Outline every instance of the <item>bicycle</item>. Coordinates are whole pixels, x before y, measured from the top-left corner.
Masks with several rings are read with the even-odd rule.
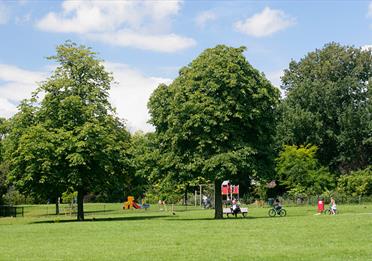
[[[287,214],[285,209],[283,208],[278,209],[274,207],[273,208],[269,210],[268,215],[271,217],[273,217],[277,215],[281,217],[287,216],[285,215]]]
[[[322,212],[326,215],[332,215],[333,214],[334,215],[339,214],[339,211],[337,210],[332,211],[331,207],[330,207]]]

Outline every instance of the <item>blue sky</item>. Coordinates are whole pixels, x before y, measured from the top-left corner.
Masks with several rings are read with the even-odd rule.
[[[105,62],[107,70],[112,71],[117,82],[112,88],[111,100],[121,117],[126,118],[129,129],[149,131],[153,128],[146,123],[148,116],[146,105],[149,96],[160,82],[169,83],[176,77],[180,68],[190,62],[206,48],[213,47],[218,44],[225,44],[238,47],[243,45],[247,47],[245,54],[250,63],[265,74],[275,86],[280,86],[280,76],[292,58],[298,60],[309,52],[332,41],[364,48],[372,44],[372,1],[197,1],[193,0],[139,1],[29,1],[25,0],[9,1],[0,1],[0,117],[9,117],[16,112],[16,107],[20,100],[29,97],[39,82],[49,76],[53,66],[45,57],[54,54],[55,46],[69,40],[92,47]]]

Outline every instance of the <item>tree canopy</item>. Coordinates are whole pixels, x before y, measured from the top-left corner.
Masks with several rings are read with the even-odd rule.
[[[239,173],[255,176],[263,176],[272,174],[272,161],[273,157],[271,148],[275,126],[275,112],[278,101],[278,90],[272,86],[268,80],[248,63],[243,54],[245,47],[235,48],[219,45],[214,48],[207,49],[188,65],[180,70],[179,75],[169,86],[161,85],[155,91],[149,100],[149,109],[152,117],[151,121],[156,127],[156,132],[159,137],[161,149],[176,158],[178,163],[176,167],[182,175],[187,176],[191,179],[201,176],[215,183],[216,190],[216,207],[215,218],[222,218],[220,188],[222,179],[230,178]]]
[[[286,91],[286,97],[281,106],[281,119],[278,126],[279,143],[292,145],[311,144],[318,146],[318,154],[321,163],[341,172],[346,172],[366,167],[371,164],[372,144],[372,101],[371,97],[372,91],[372,51],[364,51],[359,48],[344,46],[334,43],[330,43],[319,49],[309,53],[298,62],[292,61],[282,77],[283,87]]]
[[[55,193],[60,194],[66,190],[78,192],[78,220],[84,220],[83,203],[83,197],[88,191],[93,190],[98,186],[104,186],[124,175],[129,164],[127,154],[130,136],[121,120],[117,117],[108,99],[108,93],[112,79],[111,73],[106,72],[100,60],[96,58],[96,54],[84,46],[78,46],[74,43],[68,42],[58,47],[56,55],[48,58],[57,61],[58,66],[50,77],[42,83],[31,100],[23,102],[20,107],[20,111],[14,116],[12,128],[8,137],[7,153],[10,164],[10,175],[13,182],[20,188],[25,191],[48,194]]]

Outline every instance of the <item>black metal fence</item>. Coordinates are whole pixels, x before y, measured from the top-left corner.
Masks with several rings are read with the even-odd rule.
[[[8,205],[0,205],[0,217],[16,217],[21,215],[23,218],[24,214],[24,207],[20,207]]]

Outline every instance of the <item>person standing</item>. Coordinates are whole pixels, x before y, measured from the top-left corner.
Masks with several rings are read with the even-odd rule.
[[[331,197],[331,201],[330,208],[331,214],[335,215],[337,210],[337,206],[333,197]]]

